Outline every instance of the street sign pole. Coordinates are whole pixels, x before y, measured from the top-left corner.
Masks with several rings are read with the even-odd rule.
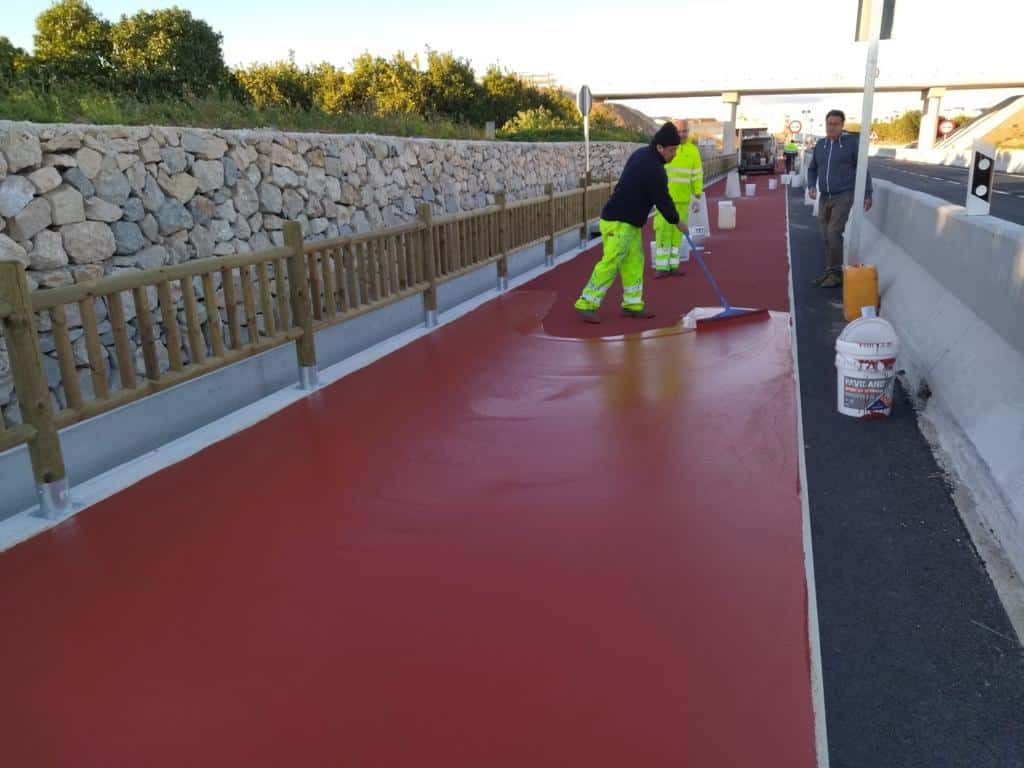
[[[869,13],[868,27],[870,36],[865,71],[865,79],[856,171],[854,197],[847,232],[847,252],[843,263],[855,265],[860,263],[861,249],[861,233],[864,215],[863,205],[865,199],[870,139],[872,127],[873,100],[878,61],[879,41],[882,27],[883,7],[881,0],[862,0],[861,11]]]
[[[589,122],[589,116],[584,116],[583,122],[584,128],[585,152],[585,169],[589,177],[591,169],[590,156]]]

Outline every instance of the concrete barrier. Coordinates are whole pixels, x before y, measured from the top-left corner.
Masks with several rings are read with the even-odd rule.
[[[920,150],[913,148],[872,145],[869,149],[869,156],[914,162],[918,162],[968,168],[971,160],[971,151],[964,149],[948,149]],[[996,156],[996,170],[1000,172],[1015,173],[1024,173],[1024,150],[1000,150]]]
[[[874,208],[865,219],[863,246],[867,259],[878,266],[883,315],[896,327],[905,351],[899,359],[911,391],[931,390],[923,412],[931,420],[959,476],[975,494],[980,516],[999,540],[1018,573],[1024,575],[1024,321],[1024,227],[989,217],[967,217],[962,206],[876,179],[874,189]]]

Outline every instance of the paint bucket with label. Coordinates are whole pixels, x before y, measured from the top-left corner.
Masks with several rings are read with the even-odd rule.
[[[755,196],[756,190],[756,183],[745,183],[745,193],[747,197],[751,197]]]
[[[896,360],[899,349],[898,337],[892,325],[885,320],[876,316],[874,307],[864,307],[860,318],[848,324],[836,341],[837,407],[840,413],[857,418],[879,418],[889,416],[892,408],[896,374]]]
[[[774,178],[770,178],[768,181],[768,187],[769,191],[775,191],[778,187],[778,181]]]
[[[702,244],[706,241],[710,231],[707,207],[706,202],[706,197],[702,197],[690,201],[691,208],[688,219],[688,227],[691,240],[698,246]],[[683,241],[685,244],[685,237]]]

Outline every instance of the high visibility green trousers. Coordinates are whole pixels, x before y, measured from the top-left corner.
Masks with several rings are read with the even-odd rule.
[[[655,242],[655,270],[660,271],[665,271],[679,267],[679,248],[682,241],[682,234],[677,225],[670,223],[656,210],[654,220]],[[688,219],[691,202],[676,202],[676,209],[683,223],[688,224]]]
[[[641,229],[627,223],[601,219],[599,224],[603,242],[603,256],[595,267],[588,282],[574,306],[583,310],[596,310],[600,305],[617,272],[621,275],[623,290],[622,308],[640,310],[644,308],[642,296],[644,262]]]

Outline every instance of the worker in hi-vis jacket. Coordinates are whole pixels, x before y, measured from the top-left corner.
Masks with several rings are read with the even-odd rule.
[[[703,165],[698,147],[688,139],[688,123],[684,120],[674,120],[674,124],[680,134],[681,144],[675,156],[665,167],[668,179],[669,192],[681,220],[687,224],[690,211],[699,209],[698,201],[703,193]],[[656,211],[654,220],[655,242],[654,265],[656,278],[679,274],[679,253],[682,236],[678,227]]]

